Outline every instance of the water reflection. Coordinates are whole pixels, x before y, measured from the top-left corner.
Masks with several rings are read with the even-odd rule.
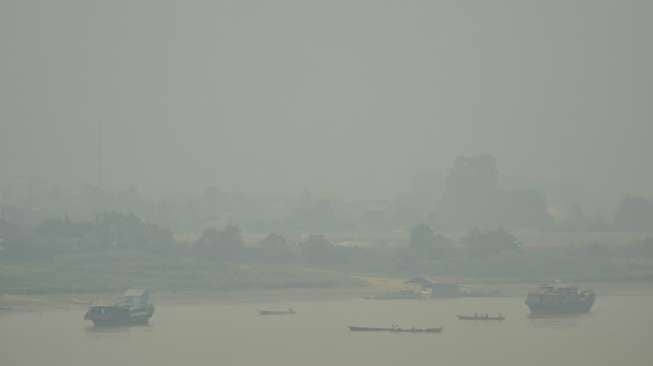
[[[123,325],[103,326],[87,325],[84,329],[85,332],[91,334],[103,334],[122,333],[126,333],[133,329],[138,328],[148,331],[152,328],[152,324],[146,323],[148,324]]]
[[[537,328],[566,328],[575,327],[581,324],[584,319],[591,317],[591,313],[584,313],[582,314],[530,314],[528,317],[530,324]]]
[[[653,347],[649,347],[653,322],[647,315],[653,306],[653,296],[635,297],[606,297],[595,311],[585,315],[528,317],[528,309],[519,298],[487,299],[467,299],[456,301],[409,302],[327,301],[304,302],[297,316],[268,318],[256,316],[257,309],[276,305],[251,303],[235,305],[209,304],[164,306],[149,326],[93,327],[92,322],[84,321],[81,309],[44,312],[42,316],[37,312],[14,312],[0,317],[0,366],[42,365],[99,366],[134,365],[175,366],[189,364],[316,366],[353,365],[395,366],[407,361],[432,365],[435,355],[439,363],[449,365],[486,365],[491,366],[540,365],[611,366],[620,362],[630,365],[650,365],[653,358]],[[389,325],[395,322],[404,326],[444,326],[442,335],[423,335],[371,334],[356,336],[345,327],[350,324]],[[472,314],[480,311],[492,313],[500,311],[508,317],[504,322],[458,321],[456,314]]]

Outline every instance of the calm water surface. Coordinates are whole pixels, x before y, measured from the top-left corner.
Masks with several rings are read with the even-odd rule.
[[[432,301],[374,301],[364,300],[232,305],[159,305],[150,326],[96,329],[82,320],[83,310],[56,311],[39,313],[0,312],[0,366],[27,365],[267,365],[394,365],[407,364],[474,365],[653,365],[653,296],[599,297],[591,313],[584,316],[540,319],[529,319],[522,298],[436,300]],[[405,327],[444,327],[443,334],[418,334],[354,333],[348,332],[347,325],[390,326],[393,322]],[[509,318],[503,322],[475,322],[456,320],[456,313],[503,313]],[[263,308],[283,309],[293,305],[298,314],[292,316],[257,316],[257,310]]]

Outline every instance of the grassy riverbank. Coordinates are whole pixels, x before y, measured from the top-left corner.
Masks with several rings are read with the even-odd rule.
[[[0,293],[21,294],[91,293],[115,292],[130,287],[146,287],[168,292],[183,291],[226,291],[294,288],[346,288],[364,285],[363,282],[345,274],[330,271],[314,270],[297,266],[235,264],[194,257],[159,256],[150,254],[130,252],[106,253],[79,255],[63,255],[45,259],[0,261]]]
[[[557,280],[575,283],[584,283],[593,288],[602,286],[611,292],[615,290],[632,293],[649,292],[653,282],[653,258],[647,257],[604,255],[581,255],[570,249],[558,249],[552,248],[505,253],[481,259],[459,255],[439,260],[413,259],[409,262],[392,252],[369,251],[353,253],[349,262],[334,262],[310,266],[297,260],[273,264],[261,260],[247,264],[227,262],[218,258],[209,258],[181,253],[156,254],[136,251],[112,251],[77,254],[65,254],[37,259],[0,258],[0,294],[5,296],[4,303],[39,300],[39,296],[45,296],[45,300],[66,303],[82,303],[101,294],[118,294],[126,288],[137,287],[150,288],[168,298],[214,298],[229,299],[286,298],[300,295],[307,298],[352,296],[358,297],[371,292],[396,291],[402,288],[404,279],[415,276],[454,277],[466,285],[477,285],[504,289],[503,293],[521,296],[531,284]]]

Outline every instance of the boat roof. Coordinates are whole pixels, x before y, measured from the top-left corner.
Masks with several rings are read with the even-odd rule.
[[[431,280],[424,277],[415,277],[405,281],[404,283],[409,284],[429,285],[433,284],[433,282]]]
[[[570,285],[554,284],[547,285],[542,285],[535,289],[529,292],[532,293],[575,293],[579,290],[577,286]]]
[[[125,297],[140,297],[146,295],[148,292],[148,290],[144,289],[128,289],[124,294]]]
[[[573,285],[557,283],[555,284],[544,284],[540,286],[540,288],[545,289],[577,289],[578,287]]]

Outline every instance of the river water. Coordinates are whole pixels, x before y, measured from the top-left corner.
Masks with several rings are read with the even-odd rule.
[[[403,364],[462,365],[653,365],[653,296],[607,296],[599,297],[591,313],[582,316],[536,319],[530,319],[522,298],[462,299],[419,301],[383,301],[361,300],[260,304],[159,305],[150,325],[102,329],[93,327],[82,320],[84,309],[42,312],[0,312],[0,366],[47,365],[51,366],[104,365],[223,365],[399,365]],[[445,327],[441,334],[352,333],[346,327],[350,325],[388,326],[394,323],[407,327]],[[504,322],[458,321],[455,314],[502,313],[508,317]],[[290,305],[298,312],[292,316],[258,316],[257,309],[283,309]]]

